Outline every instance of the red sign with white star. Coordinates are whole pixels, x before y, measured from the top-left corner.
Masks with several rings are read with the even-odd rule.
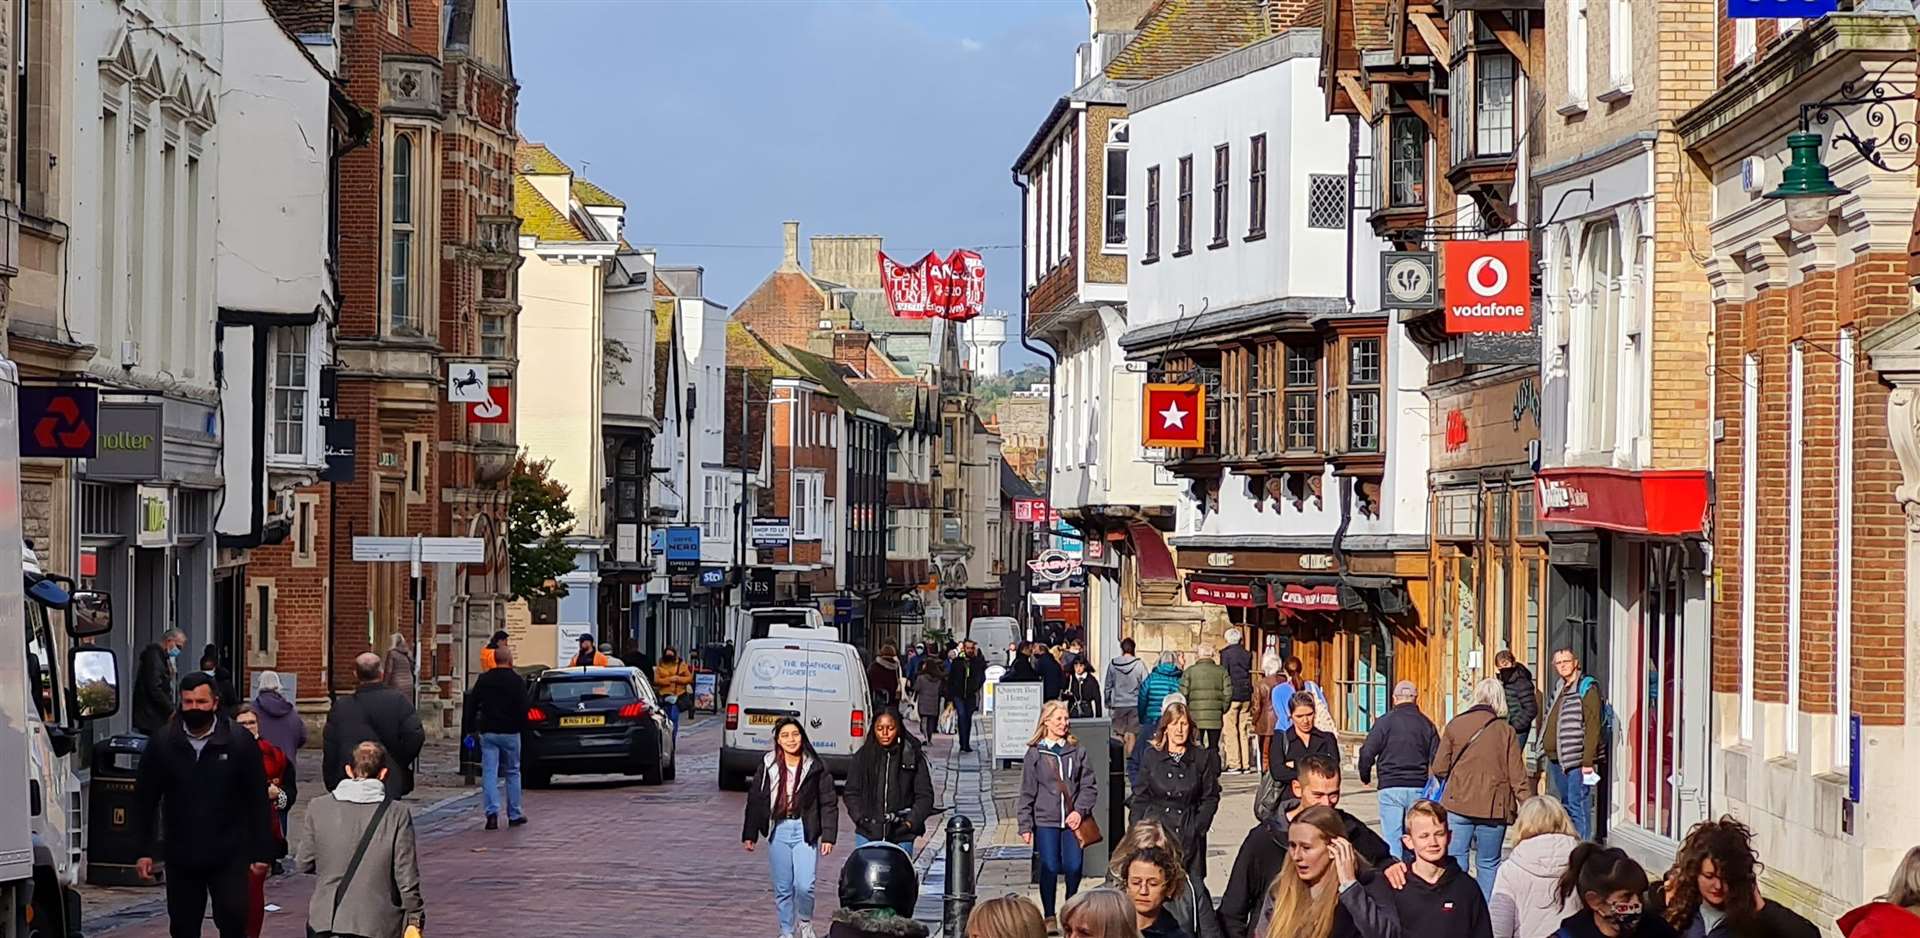
[[[1205,389],[1199,384],[1146,384],[1143,400],[1142,446],[1175,449],[1199,449],[1205,446],[1204,419]]]

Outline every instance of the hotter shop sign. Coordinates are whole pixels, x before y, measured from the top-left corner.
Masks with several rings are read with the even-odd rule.
[[[1445,323],[1449,334],[1524,332],[1532,330],[1530,244],[1524,241],[1450,241],[1444,247],[1446,292]]]

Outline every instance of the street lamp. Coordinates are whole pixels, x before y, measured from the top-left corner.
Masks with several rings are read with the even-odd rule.
[[[1791,160],[1782,172],[1781,184],[1763,197],[1784,201],[1788,226],[1796,233],[1809,234],[1818,231],[1829,221],[1831,198],[1848,194],[1850,190],[1835,185],[1820,155],[1822,137],[1817,133],[1804,130],[1789,135],[1787,141]]]

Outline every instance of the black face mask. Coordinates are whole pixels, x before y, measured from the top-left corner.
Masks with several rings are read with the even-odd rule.
[[[207,730],[214,723],[216,716],[215,711],[201,710],[181,710],[180,717],[183,725],[189,730],[195,733],[201,733]]]
[[[675,661],[678,657],[673,653],[670,652],[663,655],[663,661],[671,663]]]

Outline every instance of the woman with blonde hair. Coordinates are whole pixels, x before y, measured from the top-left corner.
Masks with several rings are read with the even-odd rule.
[[[1489,905],[1499,865],[1507,826],[1514,821],[1518,806],[1533,794],[1531,777],[1525,769],[1521,746],[1511,724],[1506,720],[1507,702],[1505,687],[1497,678],[1486,678],[1474,686],[1473,705],[1446,724],[1429,773],[1445,782],[1444,794],[1437,800],[1448,813],[1450,853],[1462,870],[1472,871]],[[1469,866],[1469,852],[1477,854],[1477,865]]]
[[[1019,896],[1008,895],[1000,898],[985,900],[976,906],[968,919],[965,938],[1046,938],[1047,928],[1031,901]]]
[[[1846,938],[1915,938],[1920,935],[1920,846],[1909,849],[1894,871],[1887,892],[1876,901],[1854,909],[1840,918],[1837,924]]]
[[[1135,910],[1128,896],[1121,889],[1102,887],[1081,892],[1063,905],[1059,918],[1061,938],[1140,938]]]
[[[1563,920],[1579,912],[1579,901],[1573,897],[1560,898],[1556,887],[1568,864],[1568,857],[1580,841],[1569,815],[1557,798],[1540,794],[1521,803],[1513,826],[1517,842],[1498,870],[1490,906],[1493,938],[1548,938],[1557,932]]]
[[[1077,834],[1084,820],[1093,813],[1097,799],[1097,777],[1087,766],[1087,757],[1069,730],[1070,718],[1066,702],[1051,699],[1045,703],[1024,758],[1020,791],[1017,803],[1018,824],[1023,841],[1034,848],[1042,906],[1049,923],[1055,918],[1058,880],[1064,876],[1069,900],[1078,892],[1083,867],[1083,848]]]
[[[1302,810],[1289,825],[1289,861],[1271,884],[1265,906],[1252,933],[1256,938],[1398,938],[1409,933],[1401,927],[1391,889],[1383,878],[1374,876],[1345,835],[1345,823],[1333,808],[1317,806]]]
[[[1106,881],[1109,887],[1126,890],[1129,865],[1135,856],[1148,849],[1159,848],[1169,850],[1183,866],[1182,884],[1178,891],[1165,902],[1166,910],[1184,931],[1196,938],[1224,938],[1223,927],[1203,878],[1197,878],[1186,869],[1179,845],[1157,820],[1144,819],[1132,822],[1124,836],[1113,846]]]
[[[1186,858],[1187,868],[1195,880],[1205,880],[1206,836],[1215,818],[1221,794],[1220,779],[1222,768],[1217,749],[1197,745],[1195,725],[1187,704],[1168,702],[1143,758],[1131,803],[1131,819],[1136,824],[1144,819],[1158,821],[1175,839],[1181,855]]]

